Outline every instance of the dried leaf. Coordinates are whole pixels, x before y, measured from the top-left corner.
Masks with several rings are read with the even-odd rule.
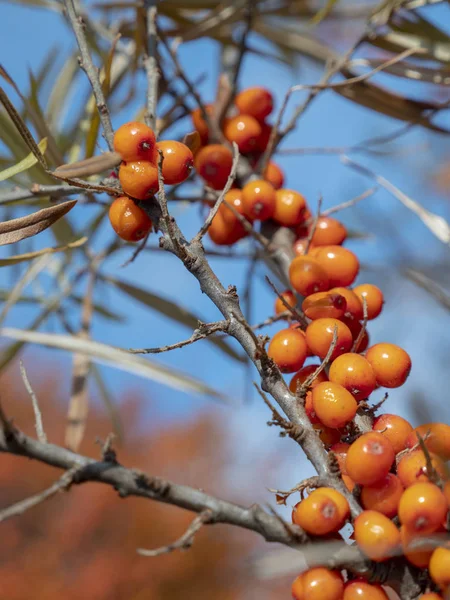
[[[183,143],[190,148],[190,149],[194,155],[201,145],[201,139],[199,134],[198,131],[194,131],[185,135],[183,139]]]
[[[29,237],[36,235],[49,227],[54,223],[60,219],[74,207],[77,201],[68,201],[41,210],[26,216],[0,223],[0,245],[4,245],[14,243]]]
[[[30,153],[28,156],[23,159],[18,163],[0,172],[0,181],[3,181],[12,177],[30,168],[38,162],[38,161],[34,153]],[[39,142],[38,147],[44,155],[47,148],[47,138],[44,138]]]
[[[340,0],[327,0],[326,4],[319,10],[317,12],[311,20],[311,25],[317,25],[323,21],[331,12],[335,5]]]
[[[114,152],[105,152],[98,156],[95,156],[75,162],[61,165],[55,169],[54,173],[68,178],[87,177],[93,175],[100,174],[106,171],[111,170],[120,165],[122,159],[118,153]]]
[[[36,251],[8,257],[6,258],[0,258],[0,267],[10,266],[19,263],[25,262],[47,254],[52,254],[60,252],[65,252],[68,250],[80,247],[87,241],[88,237],[84,237],[75,241],[64,246],[54,247],[50,247],[46,248]]]

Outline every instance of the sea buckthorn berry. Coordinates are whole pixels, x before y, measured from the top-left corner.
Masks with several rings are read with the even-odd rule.
[[[308,242],[307,238],[298,238],[295,242],[293,246],[294,253],[299,256],[301,256],[305,255]]]
[[[325,426],[333,428],[339,428],[343,427],[353,419],[356,413],[357,408],[357,404],[354,398],[345,388],[338,384],[331,382],[324,382],[317,385],[312,391],[312,399],[314,411],[319,419]]]
[[[205,146],[198,151],[193,162],[198,173],[212,189],[221,190],[225,185],[232,169],[233,156],[230,149],[223,145],[219,144],[213,144]]]
[[[342,475],[347,474],[345,463],[347,453],[350,446],[348,443],[343,442],[339,442],[332,445],[329,451],[334,453],[336,457],[341,473]]]
[[[291,588],[292,598],[295,600],[304,600],[304,599],[303,573],[302,575],[297,576],[293,583]]]
[[[234,224],[231,222],[224,219],[223,212],[219,210],[217,214],[214,217],[208,230],[209,237],[216,245],[225,246],[232,245],[247,235],[243,226],[236,219]]]
[[[383,435],[391,442],[396,454],[405,449],[408,436],[413,430],[412,425],[407,420],[400,416],[386,413],[379,416],[373,421],[373,430],[378,431]]]
[[[354,320],[359,320],[363,318],[363,308],[360,300],[356,294],[351,290],[347,288],[343,287],[334,287],[329,290],[330,293],[336,293],[344,297],[346,301],[346,314],[351,316]]]
[[[341,438],[343,434],[342,430],[327,427],[321,423],[316,423],[318,424],[313,424],[313,427],[316,431],[325,447],[329,447],[336,443],[340,442]]]
[[[361,579],[353,580],[347,582],[344,587],[344,592],[342,600],[389,600],[388,596],[381,586],[376,584],[371,584]]]
[[[330,381],[340,384],[353,395],[356,400],[360,401],[368,397],[376,387],[376,382],[375,375],[371,366],[365,358],[358,354],[354,353],[344,353],[333,361],[330,368],[329,375]]]
[[[356,485],[356,483],[346,474],[342,474],[342,479],[348,491],[351,492],[353,491]]]
[[[444,423],[428,423],[415,428],[408,436],[406,440],[406,447],[411,448],[418,443],[418,439],[417,434],[423,439],[425,444],[429,451],[439,456],[444,460],[450,460],[450,426]]]
[[[289,290],[285,290],[281,295],[290,307],[295,307],[297,303],[297,300],[293,292]],[[277,298],[275,302],[275,314],[277,315],[284,312],[288,310],[286,306],[283,303],[280,298]]]
[[[235,105],[241,114],[250,115],[259,121],[263,120],[273,111],[273,98],[270,91],[262,87],[252,87],[244,90],[237,94],[235,100]]]
[[[138,241],[144,238],[151,229],[152,223],[150,219],[146,213],[134,203],[132,199],[125,196],[121,196],[116,198],[109,207],[109,219],[114,230],[119,237],[127,241],[132,242]]]
[[[439,547],[433,551],[429,564],[429,572],[432,579],[442,590],[446,590],[450,584],[450,549],[443,547]]]
[[[306,394],[304,406],[306,414],[311,423],[312,424],[316,424],[320,423],[320,420],[315,413],[312,398],[312,392],[308,391]]]
[[[258,141],[261,134],[261,127],[257,120],[251,116],[247,115],[240,115],[238,116],[227,119],[224,124],[224,134],[227,140],[236,143],[241,153],[246,154],[257,149]]]
[[[158,171],[155,165],[146,161],[136,161],[136,162],[121,163],[119,170],[119,178],[123,191],[131,197],[142,200],[148,199],[154,195],[159,189],[158,176]]]
[[[364,485],[372,485],[384,478],[390,470],[395,458],[395,453],[390,441],[379,432],[369,432],[362,435],[351,444],[346,457],[346,467],[348,475],[357,483]]]
[[[313,254],[320,264],[325,270],[329,277],[330,287],[342,286],[345,287],[352,284],[359,272],[359,261],[355,254],[349,250],[338,245],[330,245],[324,246],[314,247],[314,252]]]
[[[304,214],[306,206],[306,200],[301,194],[293,190],[283,188],[276,191],[276,197],[275,210],[273,214],[273,219],[280,224],[286,227],[291,227],[296,225],[304,219]]]
[[[279,368],[282,373],[291,373],[298,370],[302,367],[307,355],[307,347],[305,337],[298,330],[286,328],[280,331],[275,334],[270,342],[267,352],[269,357],[272,358]]]
[[[318,217],[317,224],[312,239],[313,246],[318,246],[339,245],[343,243],[347,236],[347,231],[343,224],[331,217]]]
[[[198,107],[191,113],[191,117],[194,128],[198,131],[200,137],[203,144],[207,143],[209,136],[209,129],[206,121],[203,116],[202,110]],[[205,105],[205,109],[208,115],[212,116],[213,110],[213,106],[214,105],[210,104]]]
[[[186,180],[190,173],[193,167],[194,159],[192,152],[185,144],[174,140],[166,140],[157,143],[156,147],[158,151],[162,151],[164,159],[162,165],[162,175],[165,183],[170,185],[180,183]]]
[[[337,332],[336,344],[331,356],[332,361],[340,355],[349,351],[353,343],[352,335],[348,327],[342,321],[331,318],[319,318],[309,324],[306,330],[306,339],[308,346],[312,353],[322,359],[325,358],[333,341],[334,331],[336,328]]]
[[[276,202],[276,192],[271,184],[263,180],[249,181],[244,187],[242,199],[245,213],[251,220],[259,220],[263,221],[272,218],[275,210]]]
[[[264,121],[258,123],[260,124],[261,132],[258,138],[256,146],[255,165],[259,159],[260,159],[261,155],[266,149],[269,142],[273,127],[268,123]]]
[[[376,376],[378,385],[389,388],[394,388],[399,387],[404,384],[411,370],[411,359],[405,350],[396,345],[388,343],[379,343],[369,348],[366,353],[366,358],[371,364]]]
[[[143,161],[147,161],[155,163],[157,159],[156,146],[156,140],[155,135],[152,129],[143,123],[135,122],[130,122],[123,125],[116,130],[113,141],[114,145],[114,150],[121,156],[122,160],[128,162]]]
[[[363,324],[357,320],[349,316],[345,316],[340,319],[351,331],[354,343],[357,340],[361,330],[363,328]],[[369,335],[366,329],[364,332],[358,346],[354,351],[358,353],[364,352],[367,348],[369,344]],[[332,288],[335,290],[340,288]]]
[[[377,317],[381,312],[383,307],[384,299],[383,293],[377,286],[370,284],[362,284],[353,288],[354,293],[360,298],[363,304],[363,297],[366,301],[368,320],[371,320]]]
[[[310,534],[319,536],[328,534],[337,531],[341,528],[341,515],[338,507],[334,501],[326,494],[313,491],[310,495],[295,505],[293,509],[292,516],[293,523],[300,526],[305,531]]]
[[[395,555],[400,544],[400,532],[391,520],[384,515],[374,510],[366,510],[357,516],[354,522],[354,535],[356,543],[364,554],[373,561],[380,562],[386,560]]]
[[[423,534],[408,530],[403,524],[400,528],[401,541],[403,553],[409,562],[419,568],[427,568],[434,548],[430,545],[423,542],[421,546],[417,549],[412,549],[412,544],[417,541],[420,541],[424,536],[425,538],[430,534]]]
[[[295,233],[298,238],[308,238],[310,226],[312,222],[313,218],[309,208],[306,208],[304,216],[304,221],[295,227]],[[312,244],[310,252],[312,252],[313,245]]]
[[[274,161],[269,161],[269,162],[265,170],[263,175],[264,179],[270,183],[276,190],[281,188],[283,186],[285,178],[282,170]]]
[[[319,487],[312,492],[313,494],[318,493],[324,494],[331,498],[338,508],[339,513],[341,520],[341,527],[346,521],[350,514],[350,509],[349,504],[346,498],[338,491],[333,488],[329,487]]]
[[[428,592],[424,594],[422,594],[419,598],[419,600],[443,600],[443,597],[440,595],[434,592]]]
[[[364,508],[377,511],[391,519],[397,515],[399,503],[403,493],[404,489],[399,478],[392,473],[388,473],[385,477],[374,484],[370,486],[362,486],[361,493],[361,503]]]
[[[320,365],[316,364],[312,364],[307,366],[302,367],[293,377],[290,383],[289,387],[291,392],[296,393],[297,387],[302,385],[317,369]],[[328,381],[328,378],[324,369],[319,374],[314,380],[311,384],[310,388],[312,389],[320,383]]]
[[[417,449],[407,453],[401,458],[397,465],[397,474],[405,488],[410,486],[418,482],[428,482],[429,480],[427,469],[427,461],[425,455],[421,449]],[[444,463],[438,456],[430,452],[431,463],[434,469],[441,478],[446,479],[448,474]]]
[[[314,320],[321,318],[333,318],[338,319],[344,315],[346,308],[346,301],[344,297],[339,294],[328,292],[319,292],[310,295],[304,299],[302,306],[302,310],[307,318]]]
[[[438,486],[431,483],[424,482],[414,484],[407,488],[403,494],[399,504],[398,515],[401,523],[410,531],[421,533],[431,533],[437,530],[442,524],[446,516],[448,509],[446,498]]]
[[[226,193],[224,198],[225,202],[221,205],[219,210],[221,211],[225,222],[235,225],[238,220],[236,216],[232,210],[227,206],[226,202],[232,206],[240,215],[244,216],[244,209],[242,199],[242,190],[238,188],[235,188],[230,190]]]
[[[315,567],[305,572],[296,578],[292,586],[292,596],[294,600],[322,600],[325,598],[328,600],[341,600],[344,586],[343,579],[340,572],[321,567]]]

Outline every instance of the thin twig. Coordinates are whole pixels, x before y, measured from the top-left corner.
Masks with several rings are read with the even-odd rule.
[[[157,47],[157,6],[158,0],[144,0],[144,7],[146,15],[146,20],[147,42],[145,56],[145,66],[147,77],[147,111],[146,120],[148,124],[152,129],[156,129],[156,112],[158,96],[159,72],[156,55]]]
[[[319,219],[321,216],[321,210],[323,199],[322,194],[319,197],[316,215],[315,216],[310,226],[304,254],[308,254],[317,226]]]
[[[145,248],[151,232],[150,229],[145,236],[134,250],[132,254],[121,266],[123,268],[127,267],[130,264],[134,261]]]
[[[37,397],[29,381],[25,367],[21,359],[19,363],[21,375],[23,381],[27,391],[30,396],[32,403],[34,413],[35,417],[35,427],[38,440],[46,444],[48,440],[43,426],[42,413],[41,413]]]
[[[362,297],[363,313],[363,318],[362,325],[357,337],[354,341],[351,351],[356,353],[366,332],[368,318],[367,301],[365,296]]]
[[[282,295],[277,289],[273,282],[272,282],[268,276],[266,276],[265,279],[285,307],[297,321],[301,324],[305,330],[308,324],[304,315],[302,312],[298,311],[296,307],[292,307],[285,299]]]
[[[333,331],[333,336],[332,341],[325,357],[322,362],[312,374],[306,379],[302,385],[298,386],[297,394],[301,397],[305,397],[307,392],[316,379],[320,374],[327,366],[336,347],[338,335],[338,331],[335,325]]]
[[[257,324],[252,326],[252,330],[257,330],[271,325],[281,320],[287,319],[292,316],[292,312],[290,309],[282,312],[276,315],[274,315],[261,322]]]
[[[329,208],[321,212],[322,217],[328,216],[344,209],[349,208],[353,206],[363,200],[371,196],[379,189],[375,186],[366,190],[366,191],[355,197],[349,200]]]

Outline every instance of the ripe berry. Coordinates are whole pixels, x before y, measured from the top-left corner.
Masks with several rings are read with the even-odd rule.
[[[273,219],[280,224],[286,227],[292,227],[303,221],[306,204],[305,198],[299,193],[293,190],[283,188],[276,191],[276,197],[275,210],[273,215]]]
[[[373,426],[373,430],[378,431],[390,441],[396,454],[405,449],[406,445],[406,441],[410,432],[412,432],[412,426],[408,421],[398,415],[385,413],[374,419]]]
[[[313,364],[301,368],[293,377],[290,383],[289,387],[292,392],[296,394],[298,386],[300,386],[316,371],[319,366],[318,364]],[[310,388],[312,389],[320,383],[328,381],[328,378],[324,370],[319,373],[319,374],[314,380],[311,384]]]
[[[156,139],[153,130],[143,123],[135,122],[130,122],[123,125],[116,130],[113,141],[114,145],[114,150],[119,153],[123,161],[129,162],[142,161],[147,161],[155,163],[157,159],[157,154],[155,150],[156,144]]]
[[[273,127],[265,121],[259,122],[261,130],[260,134],[257,141],[256,150],[258,154],[255,155],[255,166],[261,155],[266,149],[269,142]]]
[[[261,134],[261,127],[257,120],[251,116],[247,115],[240,115],[226,120],[224,124],[224,134],[226,139],[230,142],[235,142],[237,145],[241,153],[246,154],[257,149],[258,141]]]
[[[365,298],[367,309],[368,320],[371,320],[377,317],[381,312],[383,307],[384,299],[382,291],[377,286],[370,284],[361,284],[353,289],[354,293],[359,297],[363,304],[363,298]]]
[[[219,209],[219,210],[214,217],[208,230],[209,236],[214,243],[221,246],[227,246],[235,243],[247,235],[245,229],[239,221],[235,218],[234,222],[229,219],[227,221],[224,216],[224,212]]]
[[[339,428],[343,427],[353,419],[356,413],[357,407],[357,403],[351,394],[343,387],[338,384],[331,382],[324,382],[317,385],[312,391],[312,399],[314,411],[319,419],[325,426],[333,428]]]
[[[361,322],[351,317],[345,316],[340,319],[350,329],[353,339],[354,343],[358,338],[363,325]],[[360,353],[364,352],[369,344],[369,333],[365,329],[363,335],[355,351],[356,352]],[[335,290],[341,288],[332,288]]]
[[[395,458],[394,449],[388,439],[378,432],[369,432],[362,435],[352,443],[348,451],[346,459],[346,467],[348,475],[357,483],[364,485],[372,485],[379,481],[387,475],[390,470]]]
[[[242,198],[245,214],[252,220],[259,220],[263,221],[272,218],[275,210],[276,202],[276,192],[271,184],[263,180],[255,180],[247,183],[242,190],[243,193]]]
[[[344,587],[344,592],[342,600],[389,600],[388,596],[381,586],[377,584],[371,584],[361,579],[353,580],[347,582]]]
[[[263,176],[265,180],[272,184],[272,185],[276,190],[282,187],[284,183],[284,174],[280,167],[273,161],[269,161],[269,162],[264,172]]]
[[[403,493],[399,504],[398,515],[401,523],[410,531],[418,533],[431,533],[437,530],[442,524],[446,516],[448,508],[446,499],[439,487],[431,483],[421,482],[409,486]]]
[[[321,440],[325,447],[329,447],[335,444],[340,442],[342,435],[342,431],[340,430],[327,427],[321,423],[316,423],[318,424],[313,424],[313,428],[318,434]]]
[[[376,382],[375,375],[371,366],[365,358],[358,354],[354,353],[347,353],[341,355],[332,362],[329,373],[329,380],[341,385],[353,395],[356,400],[362,400],[368,397],[376,387]]]
[[[308,570],[296,578],[292,586],[292,597],[296,600],[322,600],[325,598],[328,600],[341,600],[344,586],[342,575],[339,571],[332,570],[322,567],[317,567]]]
[[[194,159],[192,152],[186,145],[180,142],[172,140],[167,140],[156,143],[157,151],[162,151],[164,158],[162,166],[162,175],[165,183],[170,185],[180,183],[186,180],[190,173],[193,167]]]
[[[281,295],[290,307],[295,307],[297,303],[297,299],[291,290],[285,290]],[[281,300],[278,296],[275,302],[275,314],[277,315],[284,312],[288,310]]]
[[[207,123],[203,117],[201,109],[198,107],[191,113],[191,117],[194,128],[198,131],[203,145],[208,142],[209,134],[209,129]],[[213,108],[212,104],[208,104],[204,106],[207,114],[212,116]]]
[[[235,99],[235,104],[241,114],[250,115],[259,121],[263,120],[273,111],[273,99],[270,91],[261,87],[251,87],[240,92]]]
[[[359,320],[363,318],[363,309],[361,301],[355,293],[351,290],[347,288],[343,287],[334,287],[329,290],[329,292],[338,294],[344,297],[346,301],[346,314],[351,316],[354,320]]]
[[[349,250],[338,245],[325,246],[315,247],[313,254],[329,276],[330,287],[342,286],[344,287],[352,284],[359,272],[359,261],[355,254]]]
[[[421,436],[426,446],[430,451],[439,456],[444,460],[450,460],[450,426],[444,423],[427,423],[416,428],[407,436],[405,446],[411,448],[418,443],[417,433]]]
[[[426,457],[421,449],[417,449],[407,453],[400,460],[397,465],[397,474],[405,488],[410,486],[418,482],[428,482],[427,463]],[[447,477],[447,471],[445,465],[438,456],[430,452],[431,463],[434,469],[441,478],[446,479]]]
[[[404,384],[411,370],[411,360],[406,351],[396,345],[388,343],[379,343],[369,348],[366,353],[366,359],[370,362],[375,373],[378,385],[389,388],[394,388],[399,387]]]
[[[339,442],[332,445],[329,451],[335,454],[341,473],[346,475],[347,473],[345,465],[346,457],[348,450],[350,446],[348,443],[343,442]]]
[[[443,597],[440,595],[434,592],[428,592],[424,594],[423,593],[420,597],[420,600],[443,600]]]
[[[331,217],[319,217],[312,239],[313,246],[318,246],[339,245],[344,242],[347,236],[347,231],[343,224]]]
[[[404,555],[410,563],[420,568],[427,568],[433,551],[434,549],[431,544],[422,543],[419,548],[413,549],[412,546],[414,542],[419,541],[423,538],[427,538],[429,534],[421,534],[408,530],[403,524],[400,529],[402,548]]]
[[[429,572],[432,579],[442,590],[446,590],[450,584],[450,549],[443,547],[439,547],[434,550],[429,563]]]
[[[364,508],[377,511],[389,518],[392,518],[397,515],[399,503],[403,493],[404,489],[398,477],[392,473],[388,473],[385,477],[381,479],[371,486],[362,486],[361,495],[361,503]]]
[[[307,239],[305,238],[298,238],[295,242],[293,246],[294,253],[299,256],[301,256],[305,255],[307,246]]]
[[[332,343],[335,329],[337,330],[336,344],[331,356],[332,361],[340,355],[349,351],[352,345],[353,341],[352,335],[349,329],[342,321],[331,318],[319,318],[309,324],[306,330],[306,340],[309,348],[313,354],[323,359],[326,357]]]
[[[128,195],[134,198],[142,200],[147,199],[154,195],[159,190],[158,175],[158,171],[155,165],[146,161],[138,161],[136,162],[121,163],[119,170],[119,178],[123,191]]]
[[[121,196],[116,198],[112,203],[109,209],[109,219],[114,230],[119,237],[127,241],[134,242],[143,239],[151,229],[152,223],[150,219],[146,213],[134,203],[132,199],[125,196]]]
[[[306,317],[312,320],[315,320],[319,318],[333,318],[338,319],[344,315],[346,308],[346,301],[344,297],[337,293],[325,292],[319,292],[310,295],[304,299],[302,306],[302,310]]]
[[[195,157],[194,162],[195,167],[198,173],[212,189],[221,190],[225,185],[232,168],[233,156],[229,148],[220,144],[212,144],[205,146],[199,150]]]
[[[301,332],[295,329],[291,329],[287,328],[276,333],[270,342],[267,353],[270,358],[272,358],[279,368],[284,373],[291,373],[297,371],[302,367],[307,355],[307,347],[305,339]]]
[[[337,505],[328,495],[321,492],[313,491],[309,496],[294,506],[292,514],[293,523],[297,524],[309,534],[318,536],[325,535],[339,530],[342,527],[341,514]]]
[[[346,498],[338,491],[333,488],[329,487],[320,487],[315,489],[313,493],[320,493],[325,495],[332,499],[335,503],[338,509],[341,521],[341,528],[345,522],[350,514],[350,509],[349,504]]]
[[[372,560],[379,562],[386,560],[395,554],[400,544],[400,532],[391,520],[384,515],[374,510],[366,510],[357,516],[354,522],[354,534],[355,540],[362,552]]]
[[[302,296],[307,296],[313,293],[328,290],[329,286],[329,280],[325,271],[320,265],[317,260],[308,256],[297,256],[291,263],[289,270],[290,283],[295,290]]]

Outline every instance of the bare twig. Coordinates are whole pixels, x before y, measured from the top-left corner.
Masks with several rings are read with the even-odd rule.
[[[309,478],[304,480],[289,490],[287,491],[269,488],[268,491],[272,493],[276,494],[276,500],[277,504],[286,505],[286,501],[293,493],[299,492],[302,499],[305,491],[309,491],[320,486],[319,478],[317,476],[313,476]]]
[[[321,212],[322,217],[328,216],[344,209],[349,208],[353,206],[363,200],[373,195],[378,189],[378,187],[373,187],[368,189],[362,193],[353,198],[349,200],[329,208]]]
[[[134,261],[145,248],[150,235],[150,231],[149,230],[145,236],[134,250],[130,257],[121,265],[122,268],[126,267]]]
[[[317,226],[319,219],[321,215],[321,210],[323,198],[320,194],[316,214],[311,224],[306,244],[304,255],[308,254]]]
[[[303,313],[299,311],[296,307],[292,307],[279,292],[276,287],[267,275],[265,279],[285,307],[291,314],[295,320],[299,321],[305,330],[308,324],[305,317]]]
[[[27,391],[30,396],[32,403],[33,409],[35,416],[35,427],[38,440],[43,443],[47,443],[47,437],[43,426],[42,413],[41,413],[37,397],[29,381],[25,367],[21,360],[19,364],[20,368],[21,376]]]
[[[332,341],[325,357],[320,365],[304,382],[300,387],[299,385],[298,393],[300,397],[304,397],[311,386],[316,379],[320,374],[327,366],[336,347],[337,342],[338,332],[336,325],[333,331],[333,336]]]
[[[281,313],[272,316],[263,321],[262,322],[252,326],[252,329],[255,330],[261,329],[279,321],[287,319],[292,316],[292,312],[289,308],[289,310],[286,310]]]
[[[157,47],[157,6],[158,0],[144,0],[144,7],[146,15],[147,44],[145,58],[145,66],[147,77],[147,111],[146,120],[152,129],[156,129],[156,111],[158,95],[159,72],[156,55]]]
[[[362,299],[363,309],[363,320],[362,325],[357,337],[354,341],[351,352],[356,352],[359,347],[364,336],[366,331],[368,318],[367,301],[363,295]]]

